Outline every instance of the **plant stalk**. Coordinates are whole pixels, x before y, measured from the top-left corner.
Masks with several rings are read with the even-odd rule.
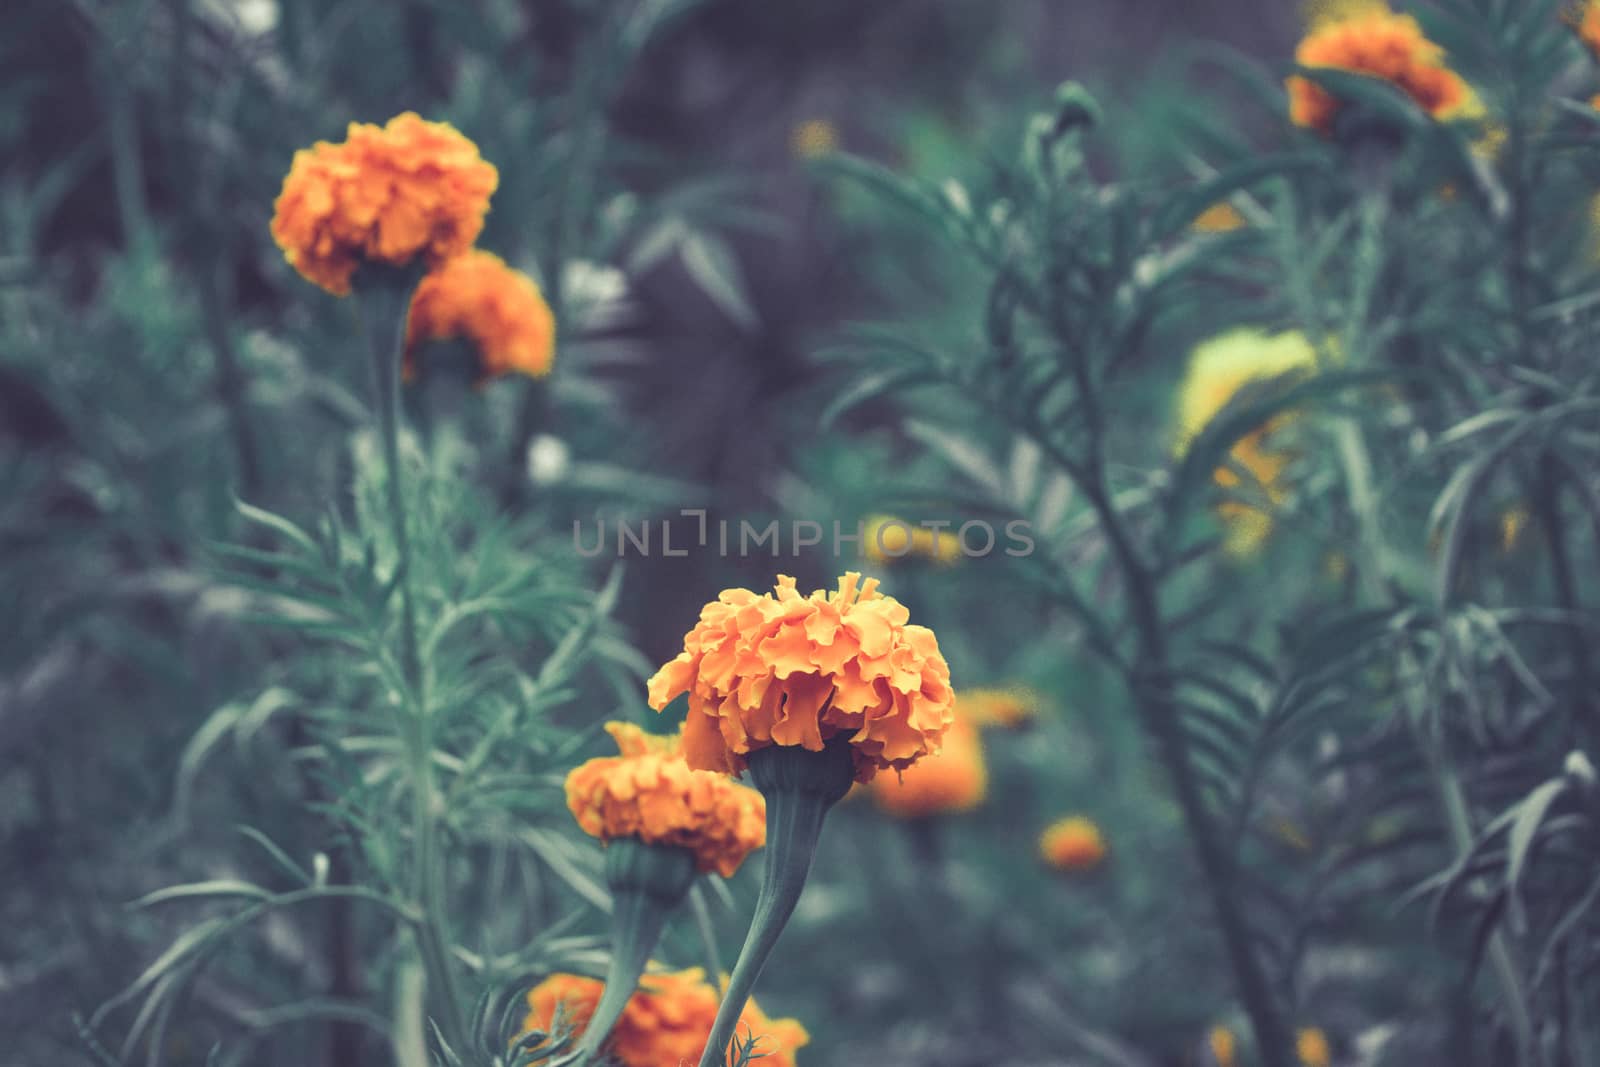
[[[410,546],[399,453],[400,377],[410,299],[415,283],[385,278],[360,294],[371,353],[388,514],[396,555],[397,594],[401,605],[400,654],[402,675],[407,690],[401,701],[402,730],[412,778],[414,857],[413,892],[423,917],[416,928],[419,947],[443,1036],[458,1053],[467,1048],[468,1030],[451,966],[442,866],[438,851],[431,722],[418,641]]]

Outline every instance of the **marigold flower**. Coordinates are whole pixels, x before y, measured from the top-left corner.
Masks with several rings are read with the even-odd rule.
[[[620,1067],[665,1067],[699,1062],[720,1000],[718,990],[708,983],[700,968],[646,976],[628,1002],[604,1048]],[[529,1009],[522,1031],[552,1031],[560,1020],[580,1034],[589,1023],[602,993],[601,981],[566,973],[549,977],[527,994]],[[740,1017],[740,1032],[759,1039],[756,1051],[764,1056],[757,1061],[763,1067],[796,1067],[795,1050],[809,1043],[809,1033],[794,1019],[771,1019],[751,1000]]]
[[[1210,205],[1195,218],[1191,224],[1192,230],[1202,233],[1222,233],[1234,231],[1245,227],[1247,223],[1241,212],[1228,201],[1219,201]]]
[[[964,689],[957,694],[957,716],[965,716],[981,727],[1017,728],[1025,725],[1037,717],[1040,702],[1037,694],[1023,687],[983,689]]]
[[[980,805],[987,795],[988,771],[981,738],[976,722],[959,713],[944,737],[942,751],[929,756],[897,775],[886,774],[875,777],[868,787],[879,807],[897,818],[917,818],[968,811]]]
[[[1107,851],[1100,829],[1091,819],[1083,816],[1070,816],[1050,824],[1041,835],[1039,846],[1041,856],[1051,866],[1068,871],[1086,871],[1099,865]]]
[[[1216,1067],[1237,1067],[1237,1041],[1231,1030],[1218,1024],[1209,1031],[1207,1043]]]
[[[839,580],[837,591],[799,595],[793,578],[779,575],[774,594],[759,595],[744,589],[729,589],[703,608],[698,624],[685,636],[684,651],[661,669],[648,683],[649,704],[659,711],[681,693],[689,693],[689,710],[683,733],[684,752],[691,767],[737,774],[744,769],[750,752],[773,746],[798,746],[817,753],[836,735],[848,739],[856,781],[868,781],[878,769],[903,769],[937,750],[953,716],[949,669],[931,629],[908,624],[909,611],[896,600],[878,592],[877,581],[850,571]]]
[[[571,771],[566,778],[567,804],[584,831],[603,841],[632,836],[646,843],[680,847],[694,852],[699,869],[731,877],[750,852],[766,844],[766,803],[761,794],[722,775],[691,769],[683,758],[680,736],[652,736],[634,724],[611,722],[605,726],[622,754],[592,759]]]
[[[304,277],[335,295],[348,295],[352,275],[364,261],[403,267],[419,257],[434,266],[470,248],[481,232],[490,197],[499,182],[496,169],[481,158],[475,145],[448,124],[429,122],[409,111],[390,120],[385,127],[351,122],[345,142],[321,142],[296,154],[277,201],[270,231],[288,260]]]
[[[1444,50],[1426,37],[1415,17],[1395,13],[1382,3],[1366,2],[1341,7],[1316,20],[1296,51],[1296,62],[1302,67],[1342,70],[1386,80],[1405,93],[1427,114],[1439,120],[1469,116],[1478,106],[1476,97],[1465,81],[1444,63]],[[1343,103],[1311,79],[1296,75],[1287,79],[1291,121],[1328,137]]]
[[[1329,1067],[1332,1061],[1330,1044],[1324,1032],[1318,1028],[1312,1027],[1299,1030],[1296,1039],[1296,1049],[1298,1058],[1303,1067]]]
[[[938,530],[914,524],[892,516],[879,515],[870,517],[863,523],[861,539],[863,557],[877,564],[885,565],[907,557],[923,558],[941,564],[954,563],[962,557],[961,543],[957,534],[947,530]]]
[[[1204,343],[1196,349],[1178,399],[1179,433],[1177,451],[1182,455],[1195,439],[1244,387],[1316,367],[1316,351],[1302,334],[1291,331],[1273,336],[1253,329],[1239,329]],[[1230,451],[1230,461],[1251,475],[1258,493],[1264,493],[1271,505],[1280,503],[1286,495],[1284,477],[1291,456],[1271,439],[1295,419],[1293,412],[1281,413],[1238,440]],[[1247,556],[1259,549],[1272,529],[1273,516],[1261,506],[1238,500],[1225,500],[1216,509],[1229,529],[1225,547],[1235,556]],[[1241,479],[1231,465],[1214,471],[1214,482],[1226,489],[1239,487]]]
[[[501,258],[487,251],[472,250],[451,259],[422,279],[412,300],[407,327],[406,373],[413,374],[416,349],[428,340],[470,339],[477,351],[483,379],[514,372],[540,377],[549,372],[554,354],[555,319],[537,284],[525,274],[508,266]]]

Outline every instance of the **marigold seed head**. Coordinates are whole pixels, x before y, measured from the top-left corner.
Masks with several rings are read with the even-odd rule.
[[[1315,350],[1305,336],[1295,331],[1272,335],[1253,329],[1238,329],[1197,346],[1178,396],[1178,431],[1176,451],[1181,457],[1194,440],[1246,387],[1314,369],[1317,361]],[[1226,489],[1239,489],[1241,480],[1235,466],[1248,473],[1255,484],[1247,487],[1248,495],[1263,495],[1274,505],[1286,498],[1285,477],[1291,454],[1272,439],[1296,417],[1289,411],[1272,418],[1237,441],[1230,451],[1230,466],[1220,467],[1214,472],[1214,483]],[[1232,499],[1221,502],[1217,509],[1227,528],[1226,549],[1237,558],[1253,555],[1265,542],[1274,524],[1271,513],[1255,503]]]
[[[690,696],[683,737],[686,760],[695,768],[740,774],[751,751],[773,746],[798,746],[819,753],[827,740],[842,734],[851,746],[857,781],[868,782],[877,770],[904,769],[938,749],[953,717],[949,669],[931,629],[909,624],[907,608],[877,590],[877,581],[851,572],[840,578],[836,592],[817,591],[802,597],[791,577],[779,576],[774,595],[731,588],[703,608],[698,624],[685,636],[684,651],[649,680],[649,704],[660,711],[682,692]]]
[[[1297,47],[1295,58],[1300,67],[1349,71],[1387,81],[1410,97],[1427,115],[1439,120],[1468,117],[1482,111],[1476,97],[1465,81],[1445,64],[1443,49],[1426,37],[1415,17],[1395,13],[1381,2],[1345,3],[1314,15],[1311,29]],[[1287,80],[1291,122],[1330,137],[1343,103],[1320,85],[1297,74]]]
[[[409,111],[390,120],[384,127],[351,122],[345,142],[323,142],[297,152],[276,203],[270,231],[291,265],[304,277],[337,296],[348,295],[352,275],[365,261],[403,268],[419,257],[432,266],[469,249],[479,235],[498,176],[496,169],[480,157],[476,145],[447,124],[430,122]]]
[[[514,372],[540,377],[551,370],[555,341],[555,319],[537,284],[525,274],[508,266],[500,257],[486,251],[472,250],[450,259],[421,280],[412,302],[407,329],[406,374],[414,374],[417,349],[428,341],[467,338],[477,350],[482,380]]]
[[[1089,818],[1082,816],[1069,816],[1050,824],[1041,835],[1039,846],[1041,857],[1050,865],[1060,870],[1077,872],[1090,870],[1099,865],[1105,857],[1107,849],[1099,827]]]
[[[868,786],[878,806],[888,814],[898,818],[918,818],[969,811],[981,804],[987,795],[988,771],[981,737],[976,722],[959,713],[944,736],[942,750],[936,755],[927,756],[901,773],[877,775]]]
[[[566,780],[567,805],[584,831],[604,841],[634,837],[648,844],[681,847],[695,853],[697,868],[730,878],[750,852],[766,844],[766,802],[760,793],[718,774],[691,769],[684,759],[680,736],[650,735],[636,725],[612,722],[605,727],[619,746],[620,756],[593,758],[570,772]]]
[[[666,1065],[699,1063],[720,1002],[719,991],[706,980],[703,970],[692,969],[646,976],[628,1002],[604,1048],[620,1067],[660,1067]],[[528,992],[529,1013],[523,1024],[523,1032],[551,1031],[562,1018],[580,1035],[592,1017],[603,992],[603,984],[595,979],[568,974],[555,974]],[[739,1034],[757,1037],[760,1067],[795,1067],[797,1049],[809,1043],[809,1033],[794,1019],[770,1019],[752,999],[740,1017]]]

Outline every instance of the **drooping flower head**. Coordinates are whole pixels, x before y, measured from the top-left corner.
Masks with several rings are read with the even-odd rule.
[[[1019,685],[1005,688],[963,689],[957,695],[958,716],[965,716],[980,727],[1020,728],[1033,721],[1038,715],[1040,703],[1039,695]]]
[[[508,266],[500,257],[486,251],[471,250],[450,259],[422,279],[412,300],[407,327],[406,362],[408,375],[414,373],[417,348],[428,341],[461,338],[471,341],[478,354],[481,379],[515,372],[539,377],[549,372],[554,352],[555,330],[554,316],[535,282],[525,274]]]
[[[861,554],[871,562],[882,565],[909,557],[925,559],[940,564],[951,564],[962,558],[961,541],[955,532],[922,526],[892,516],[878,515],[864,520],[861,536]]]
[[[758,595],[745,589],[729,589],[703,608],[698,624],[685,636],[684,650],[649,681],[649,705],[661,711],[680,693],[690,694],[683,736],[689,766],[738,774],[752,751],[773,746],[799,746],[815,752],[839,734],[850,743],[857,781],[867,782],[878,769],[905,769],[938,747],[953,717],[949,671],[932,630],[909,624],[907,608],[877,591],[877,582],[852,571],[841,578],[836,591],[799,595],[793,578],[779,575],[774,594]]]
[[[918,818],[969,811],[981,804],[987,795],[988,771],[978,724],[959,712],[944,737],[942,750],[936,755],[927,756],[900,774],[883,774],[874,778],[868,786],[877,805],[887,813],[898,818]]]
[[[1295,58],[1300,67],[1341,70],[1385,80],[1409,96],[1427,115],[1439,120],[1472,116],[1481,107],[1468,84],[1446,65],[1443,48],[1427,38],[1415,17],[1396,13],[1379,0],[1347,0],[1343,3],[1325,3],[1315,12],[1310,30],[1297,47]],[[1312,80],[1296,74],[1287,80],[1291,121],[1329,137],[1343,102]]]
[[[1105,856],[1107,849],[1099,827],[1089,818],[1082,816],[1069,816],[1050,824],[1041,835],[1039,846],[1041,857],[1054,868],[1067,871],[1086,871],[1098,866]]]
[[[390,120],[384,127],[351,122],[345,142],[323,142],[297,152],[276,203],[270,232],[290,263],[304,277],[335,295],[348,295],[352,275],[364,261],[403,267],[420,257],[433,266],[469,249],[479,235],[498,176],[496,169],[480,157],[477,146],[448,124],[429,122],[409,111]]]
[[[700,1062],[720,999],[717,989],[707,982],[701,969],[645,976],[629,1001],[603,1049],[622,1067],[669,1067]],[[552,1031],[560,1020],[582,1034],[599,1001],[603,984],[596,979],[559,973],[542,982],[528,993],[529,1013],[523,1024],[524,1032],[533,1030]],[[757,1037],[756,1052],[764,1057],[754,1061],[764,1067],[796,1067],[796,1050],[809,1043],[809,1033],[794,1019],[769,1019],[752,1000],[739,1018],[741,1038]]]
[[[605,727],[618,745],[620,756],[593,758],[570,772],[565,783],[568,807],[584,831],[602,840],[633,837],[646,843],[680,847],[694,852],[698,869],[731,877],[750,852],[764,845],[766,837],[766,802],[760,793],[719,774],[691,769],[683,758],[680,736],[650,735],[634,724],[612,722]]]
[[[1207,342],[1196,348],[1178,398],[1178,455],[1182,455],[1212,420],[1247,386],[1315,369],[1316,351],[1302,333],[1292,332],[1270,335],[1254,329],[1239,329]],[[1291,455],[1272,438],[1294,420],[1294,412],[1282,412],[1238,440],[1230,451],[1230,462],[1248,473],[1256,485],[1248,487],[1252,495],[1265,495],[1269,504],[1279,504],[1287,494],[1284,479]],[[1235,556],[1246,556],[1259,549],[1272,529],[1273,517],[1264,506],[1242,500],[1225,500],[1217,508],[1228,529],[1226,548]],[[1228,490],[1240,487],[1241,477],[1231,465],[1214,471],[1214,482]]]

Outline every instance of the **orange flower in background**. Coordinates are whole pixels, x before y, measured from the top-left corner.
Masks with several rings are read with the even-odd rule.
[[[690,695],[683,737],[686,757],[692,768],[740,773],[750,752],[778,744],[820,751],[834,735],[849,735],[857,781],[867,782],[878,769],[904,769],[938,748],[953,717],[949,669],[931,629],[908,624],[909,612],[897,600],[877,592],[877,581],[851,572],[840,578],[836,592],[817,591],[802,597],[792,577],[778,576],[775,594],[758,595],[745,589],[729,589],[703,608],[698,624],[685,636],[684,651],[649,680],[649,702],[658,712],[682,692]]]
[[[323,142],[297,152],[276,203],[270,231],[290,263],[304,277],[337,296],[348,295],[352,274],[364,261],[404,267],[420,256],[433,266],[469,249],[477,238],[499,177],[495,168],[480,157],[477,147],[448,124],[429,122],[409,111],[390,120],[385,127],[351,122],[345,142]]]
[[[1013,687],[1002,689],[964,689],[957,696],[958,713],[967,717],[979,726],[1015,729],[1033,721],[1037,716],[1040,702],[1037,694],[1023,687]]]
[[[515,371],[537,377],[549,372],[554,354],[555,324],[553,315],[538,286],[527,275],[506,265],[500,257],[486,251],[472,250],[450,259],[422,280],[414,296],[409,315],[406,347],[407,375],[413,374],[416,348],[428,340],[469,339],[477,349],[483,378],[490,378]]]
[[[889,814],[901,818],[915,818],[968,811],[980,805],[987,795],[988,771],[978,726],[964,715],[958,714],[944,737],[942,750],[936,755],[927,756],[898,775],[886,774],[875,777],[868,787],[879,807]]]
[[[1296,62],[1303,67],[1342,70],[1386,80],[1409,96],[1425,112],[1437,120],[1471,115],[1478,103],[1468,84],[1445,64],[1443,49],[1426,37],[1415,17],[1395,13],[1382,3],[1364,2],[1341,6],[1317,19],[1296,50]],[[1296,74],[1287,80],[1291,121],[1328,137],[1343,102],[1309,79]]]
[[[679,736],[650,735],[636,725],[615,722],[605,725],[622,754],[592,759],[570,772],[565,783],[568,805],[583,830],[603,841],[632,836],[646,843],[682,847],[694,852],[699,869],[731,877],[750,852],[766,844],[766,805],[763,795],[718,774],[692,770],[684,760]]]
[[[1580,40],[1592,55],[1600,59],[1600,0],[1584,0],[1568,14],[1568,18]]]
[[[622,1067],[664,1067],[699,1063],[720,1001],[719,992],[706,981],[702,969],[646,976],[626,1006],[604,1049]],[[559,1018],[578,1035],[585,1029],[601,997],[604,985],[596,979],[559,973],[538,984],[527,996],[530,1011],[523,1024],[523,1031],[553,1031]],[[796,1067],[795,1050],[809,1043],[809,1034],[796,1019],[769,1019],[752,999],[740,1018],[740,1039],[759,1038],[755,1051],[763,1057],[755,1061],[763,1067]]]
[[[1296,1047],[1297,1055],[1303,1067],[1330,1067],[1332,1060],[1331,1050],[1327,1037],[1321,1029],[1313,1027],[1299,1030],[1296,1039]]]
[[[1071,816],[1059,820],[1048,826],[1041,836],[1039,846],[1041,857],[1054,868],[1069,871],[1086,871],[1099,865],[1107,851],[1101,832],[1093,821],[1084,816]]]
[[[1238,1067],[1237,1052],[1237,1041],[1233,1033],[1226,1027],[1218,1025],[1212,1027],[1208,1035],[1207,1043],[1216,1067]]]
[[[1196,217],[1191,224],[1191,228],[1197,232],[1206,233],[1223,233],[1237,230],[1247,226],[1247,221],[1238,209],[1226,201],[1220,201],[1209,206]]]
[[[789,141],[791,152],[799,159],[815,159],[828,155],[838,150],[840,139],[836,125],[827,118],[811,118],[798,123],[792,129]]]

